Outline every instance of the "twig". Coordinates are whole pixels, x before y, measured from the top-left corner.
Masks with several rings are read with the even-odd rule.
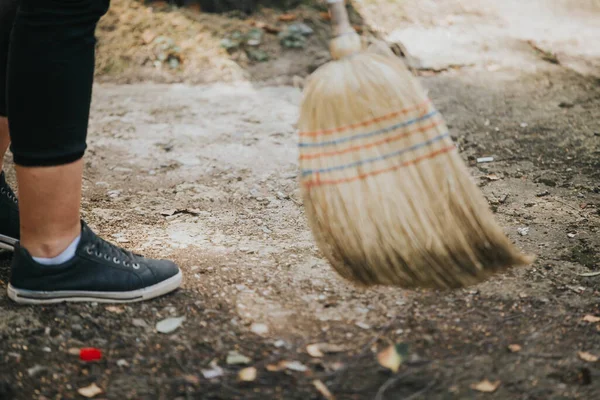
[[[393,385],[403,378],[410,374],[410,371],[405,372],[405,373],[389,378],[379,389],[374,400],[383,400],[383,396],[386,390]]]
[[[593,277],[598,276],[600,275],[600,271],[596,272],[586,273],[576,273],[576,275],[584,277]]]
[[[580,213],[580,210],[569,204],[561,200],[556,198],[552,198],[552,200],[560,203],[574,210],[578,213]]]
[[[530,357],[534,358],[551,359],[560,359],[564,357],[561,355],[547,354],[539,353],[541,354],[527,353],[521,353],[521,355]]]
[[[424,388],[407,397],[404,399],[402,400],[412,400],[416,398],[420,395],[423,394],[432,388],[436,383],[436,381],[432,381],[431,383]]]

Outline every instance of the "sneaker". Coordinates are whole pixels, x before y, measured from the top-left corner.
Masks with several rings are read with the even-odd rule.
[[[0,249],[5,249],[13,251],[20,237],[19,214],[18,202],[14,193],[6,181],[4,172],[0,172]]]
[[[12,274],[8,288],[8,296],[17,303],[28,304],[46,304],[64,302],[78,302],[85,301],[109,303],[122,303],[142,301],[157,297],[175,290],[182,284],[182,273],[172,261],[148,259],[120,248],[100,238],[82,221],[81,240],[72,259],[60,265],[41,265],[34,260],[27,250],[16,244],[11,268]]]

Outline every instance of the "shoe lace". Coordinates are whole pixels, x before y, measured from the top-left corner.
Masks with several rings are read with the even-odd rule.
[[[92,242],[85,247],[85,251],[89,254],[113,263],[118,265],[121,264],[127,267],[131,267],[135,269],[139,269],[140,265],[137,261],[137,255],[131,252],[121,248],[106,241],[99,237],[95,237]]]
[[[6,185],[2,185],[2,187],[0,187],[0,193],[5,196],[16,204],[18,204],[18,200],[16,196],[10,187]]]

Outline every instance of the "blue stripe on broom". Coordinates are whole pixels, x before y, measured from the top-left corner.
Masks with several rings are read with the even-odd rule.
[[[412,125],[416,123],[421,122],[438,114],[437,110],[433,111],[420,117],[410,120],[393,125],[389,127],[383,128],[375,131],[344,138],[337,139],[332,141],[316,143],[299,143],[298,146],[307,148],[308,147],[321,147],[343,143],[351,141],[358,139],[366,138],[382,134],[404,127]]]
[[[318,174],[331,172],[355,167],[362,165],[387,159],[425,147],[441,140],[445,138],[449,137],[449,133],[447,132],[424,142],[416,144],[407,148],[402,149],[389,154],[385,154],[381,156],[355,162],[348,164],[332,167],[314,170],[302,170],[302,176],[306,176],[317,173]]]

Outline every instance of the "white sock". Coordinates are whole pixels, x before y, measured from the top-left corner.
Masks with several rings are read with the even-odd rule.
[[[44,265],[56,265],[61,264],[72,259],[75,255],[76,250],[81,238],[81,234],[79,234],[73,241],[62,253],[57,256],[53,258],[47,258],[31,257],[38,263]]]

